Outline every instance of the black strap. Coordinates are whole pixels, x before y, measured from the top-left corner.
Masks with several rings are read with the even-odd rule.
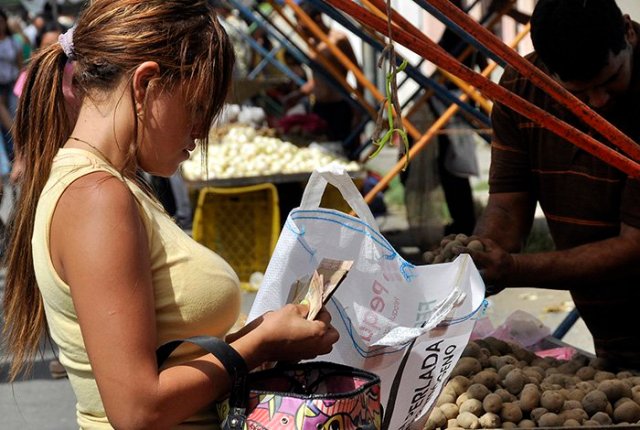
[[[241,428],[244,422],[244,418],[248,396],[247,387],[247,380],[248,370],[245,360],[229,344],[218,338],[209,336],[195,336],[187,338],[171,341],[162,345],[157,349],[156,354],[158,366],[161,366],[164,362],[175,349],[184,342],[192,343],[212,354],[221,362],[231,378],[232,382],[232,387],[229,402],[230,409],[228,418],[230,429]]]

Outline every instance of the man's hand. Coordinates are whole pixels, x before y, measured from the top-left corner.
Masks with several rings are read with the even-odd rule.
[[[478,268],[486,285],[487,296],[499,293],[507,286],[506,281],[513,275],[515,267],[515,261],[513,256],[502,248],[492,240],[471,235],[469,244],[480,242],[483,247],[475,246],[455,247],[452,252],[456,255],[463,253],[469,254]]]

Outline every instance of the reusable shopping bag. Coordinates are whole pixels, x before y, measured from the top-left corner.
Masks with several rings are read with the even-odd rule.
[[[224,430],[315,430],[320,429],[341,430],[377,430],[381,429],[382,415],[380,400],[380,379],[375,374],[343,365],[325,362],[315,362],[279,365],[271,369],[248,373],[242,358],[224,341],[214,337],[200,336],[170,342],[160,347],[157,352],[159,364],[163,362],[175,348],[185,341],[193,343],[218,357],[232,377],[231,396],[215,405]]]
[[[304,192],[300,206],[289,214],[248,317],[248,322],[268,311],[278,309],[286,303],[291,287],[300,279],[311,274],[323,258],[354,261],[350,271],[327,305],[334,325],[341,335],[331,353],[318,359],[345,364],[373,372],[381,377],[381,396],[384,412],[383,428],[397,430],[418,427],[426,416],[467,343],[475,321],[474,317],[484,304],[484,284],[470,257],[463,254],[451,263],[423,266],[415,266],[404,260],[380,233],[377,224],[366,203],[345,170],[331,166],[313,172]],[[358,217],[318,206],[328,182],[337,188]]]

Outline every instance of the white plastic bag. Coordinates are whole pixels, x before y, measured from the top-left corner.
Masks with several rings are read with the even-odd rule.
[[[323,258],[354,260],[353,267],[327,306],[332,315],[332,323],[342,335],[331,353],[321,359],[363,368],[378,374],[382,382],[382,398],[385,414],[383,428],[397,430],[411,428],[418,421],[425,420],[427,414],[468,341],[475,321],[474,316],[484,303],[484,284],[470,257],[464,254],[451,263],[427,266],[415,266],[405,261],[379,232],[376,222],[364,200],[345,171],[330,167],[313,173],[305,190],[300,207],[292,211],[288,217],[249,315],[249,321],[270,310],[277,309],[285,304],[291,287],[296,280],[311,274]],[[337,211],[318,207],[327,183],[335,185],[359,218]]]

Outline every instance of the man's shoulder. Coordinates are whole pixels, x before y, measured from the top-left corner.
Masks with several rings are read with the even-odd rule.
[[[500,84],[503,86],[511,89],[525,85],[532,85],[529,80],[525,77],[513,67],[509,65],[505,69],[503,74],[500,80]],[[545,68],[535,51],[523,57],[528,61],[541,70],[545,71]]]

